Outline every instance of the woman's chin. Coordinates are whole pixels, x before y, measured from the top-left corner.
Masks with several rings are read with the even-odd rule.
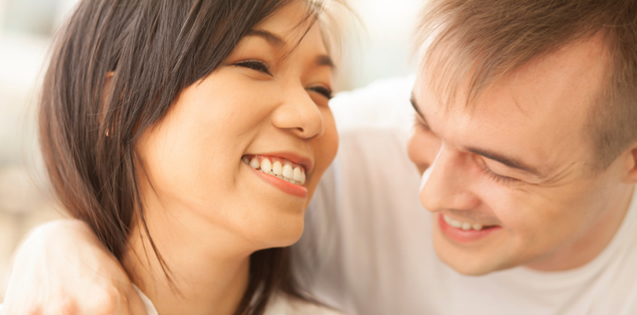
[[[296,223],[281,224],[276,227],[272,227],[268,229],[269,231],[264,231],[258,235],[251,235],[251,238],[259,244],[259,250],[263,249],[281,247],[287,247],[296,243],[302,236],[304,228],[304,222],[302,218]]]

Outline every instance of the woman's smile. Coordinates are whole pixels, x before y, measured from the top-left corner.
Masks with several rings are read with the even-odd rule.
[[[297,158],[296,163],[290,159],[287,159],[281,156],[269,155],[245,155],[242,159],[244,163],[261,172],[299,186],[304,186],[306,181],[306,169],[310,169],[306,166],[311,164],[308,159]],[[284,155],[290,156],[293,154],[288,153]],[[302,159],[304,161],[302,162],[298,160]]]
[[[285,193],[302,198],[306,198],[308,194],[308,190],[305,186],[306,182],[306,169],[311,169],[311,163],[309,159],[301,157],[292,153],[277,153],[279,154],[259,155],[246,155],[242,158],[243,164],[250,167],[253,173],[270,185],[275,187]],[[281,156],[287,156],[287,159]]]

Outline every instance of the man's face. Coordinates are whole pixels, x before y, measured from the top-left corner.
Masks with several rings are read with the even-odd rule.
[[[434,245],[441,259],[462,274],[478,275],[522,265],[541,270],[558,270],[574,268],[587,262],[604,248],[621,222],[630,195],[629,186],[622,183],[621,175],[626,163],[616,161],[605,171],[596,174],[592,170],[592,140],[586,137],[587,116],[602,86],[605,65],[602,44],[596,40],[570,45],[556,52],[532,62],[500,79],[485,89],[475,104],[467,108],[462,88],[454,104],[443,104],[432,93],[427,82],[432,76],[420,73],[413,92],[413,103],[418,112],[415,133],[409,144],[409,155],[422,172],[432,163],[428,180],[423,185],[420,195],[423,205],[434,214]]]

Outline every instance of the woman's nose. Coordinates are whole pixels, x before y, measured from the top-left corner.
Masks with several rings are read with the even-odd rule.
[[[313,138],[322,135],[324,131],[324,126],[323,117],[321,112],[317,105],[308,94],[304,88],[302,91],[296,91],[288,96],[283,104],[276,109],[272,117],[272,123],[278,128],[287,130],[299,137],[305,139]]]

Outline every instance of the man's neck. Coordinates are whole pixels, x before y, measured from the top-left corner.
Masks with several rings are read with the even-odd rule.
[[[608,209],[592,227],[585,233],[568,246],[555,253],[525,265],[529,269],[548,272],[569,270],[584,266],[600,255],[613,239],[621,226],[624,219],[629,209],[635,189],[634,185],[630,185],[618,195],[613,204],[610,204]]]

